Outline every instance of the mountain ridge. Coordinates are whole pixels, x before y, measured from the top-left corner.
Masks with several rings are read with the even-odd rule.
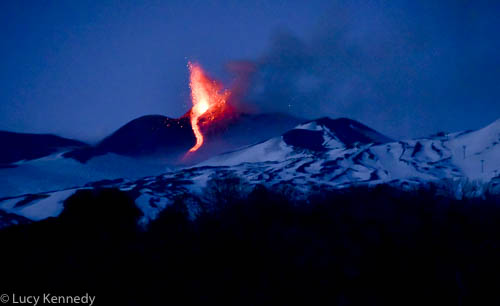
[[[66,138],[51,134],[20,133],[7,131],[0,131],[0,143],[4,144],[0,153],[0,167],[9,165],[14,166],[11,164],[24,160],[31,160],[52,154],[60,151],[66,148],[82,147],[88,145],[85,143],[77,140]]]
[[[203,195],[210,181],[238,178],[248,190],[260,184],[276,190],[293,190],[298,197],[323,190],[347,188],[360,185],[373,186],[385,184],[404,189],[436,183],[446,185],[452,184],[455,197],[477,197],[487,192],[500,193],[500,119],[481,129],[465,133],[461,132],[425,138],[385,142],[389,138],[370,129],[363,129],[352,121],[341,120],[342,129],[327,128],[323,121],[312,120],[297,126],[291,130],[307,130],[321,133],[322,141],[314,142],[318,147],[308,147],[286,142],[287,132],[262,142],[215,156],[193,166],[170,170],[159,175],[130,180],[93,182],[76,188],[48,193],[46,198],[32,198],[28,204],[25,196],[0,200],[0,210],[37,220],[56,215],[62,208],[63,198],[81,188],[117,188],[129,194],[144,214],[143,222],[155,218],[160,211],[170,204],[180,195]],[[37,202],[43,202],[43,206],[51,207],[49,215],[31,207],[36,207]],[[370,139],[365,134],[360,138],[349,129],[359,132],[369,131]],[[15,207],[19,201],[24,201],[23,207]],[[339,138],[339,131],[350,131]],[[355,136],[348,139],[346,135]]]

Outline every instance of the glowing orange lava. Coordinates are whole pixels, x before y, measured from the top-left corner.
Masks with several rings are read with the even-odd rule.
[[[214,120],[216,111],[217,112],[223,111],[226,103],[230,94],[229,90],[223,90],[222,84],[208,77],[199,64],[189,62],[188,64],[190,72],[190,81],[191,97],[193,105],[190,114],[191,125],[196,138],[196,143],[189,151],[189,153],[197,151],[204,144],[204,137],[200,128],[200,117],[205,114],[210,115],[207,119]]]

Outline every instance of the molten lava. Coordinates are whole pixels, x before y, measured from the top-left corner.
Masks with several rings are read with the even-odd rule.
[[[201,124],[200,119],[203,115],[210,121],[214,120],[217,116],[225,110],[226,103],[230,94],[230,91],[224,90],[222,84],[208,77],[202,69],[199,64],[189,62],[191,98],[192,100],[193,106],[190,112],[190,119],[193,131],[196,138],[196,143],[189,151],[189,153],[197,151],[204,144],[204,137],[200,128]]]

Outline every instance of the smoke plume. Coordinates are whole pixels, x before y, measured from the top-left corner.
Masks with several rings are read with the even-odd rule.
[[[359,120],[395,137],[419,136],[442,130],[473,128],[450,118],[454,116],[463,117],[465,122],[471,116],[484,116],[485,109],[491,109],[498,98],[495,82],[500,77],[499,62],[496,52],[500,46],[495,37],[499,19],[480,2],[452,1],[435,2],[417,1],[410,3],[399,1],[351,1],[347,3],[338,2],[322,18],[314,35],[304,38],[284,29],[277,31],[272,37],[269,50],[247,65],[247,74],[238,75],[249,84],[240,88],[245,104],[266,112],[272,111],[287,112],[297,116],[311,118],[328,115],[334,117],[344,116]]]

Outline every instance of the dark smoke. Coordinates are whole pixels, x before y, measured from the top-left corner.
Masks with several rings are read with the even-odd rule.
[[[250,82],[243,100],[261,111],[285,111],[300,117],[341,116],[353,118],[396,137],[411,137],[427,135],[440,130],[450,131],[477,128],[494,120],[500,115],[496,82],[500,77],[499,61],[497,55],[500,45],[497,39],[499,24],[493,5],[475,1],[413,1],[408,3],[397,1],[348,1],[337,4],[320,20],[316,34],[306,39],[282,29],[276,32],[272,39],[270,49],[254,62],[255,70],[251,76],[245,75]]]

